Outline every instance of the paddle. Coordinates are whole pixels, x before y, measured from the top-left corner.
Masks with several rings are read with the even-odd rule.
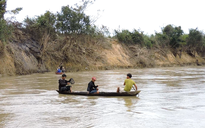
[[[70,80],[68,82],[72,84],[76,83],[75,82],[73,78],[70,78]]]
[[[59,66],[60,67],[61,66],[63,62],[61,62]]]

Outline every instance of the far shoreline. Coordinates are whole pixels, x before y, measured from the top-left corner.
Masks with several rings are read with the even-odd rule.
[[[77,73],[89,71],[90,72],[102,71],[117,70],[124,70],[129,69],[127,70],[134,69],[134,70],[141,69],[150,69],[165,68],[173,68],[177,67],[175,68],[185,67],[189,68],[193,67],[197,68],[195,67],[204,67],[205,65],[205,64],[203,64],[199,66],[198,66],[195,64],[185,64],[183,65],[173,65],[171,66],[167,65],[163,66],[149,67],[134,67],[136,66],[131,67],[125,66],[123,68],[123,66],[111,68],[109,69],[105,69],[89,70],[82,70],[74,71],[66,72],[63,74],[70,73]],[[62,76],[59,74],[55,74],[55,71],[46,71],[44,72],[36,72],[28,74],[19,75],[17,74],[18,75],[9,76],[9,77],[24,76],[28,75],[39,74],[52,73],[57,76]],[[8,75],[2,76],[4,75],[0,74],[0,78],[7,77],[8,77]]]

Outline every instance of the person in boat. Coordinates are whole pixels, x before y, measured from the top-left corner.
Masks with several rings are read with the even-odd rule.
[[[61,73],[63,71],[61,70],[60,70],[59,66],[57,69],[57,73]]]
[[[63,70],[63,66],[60,66],[60,70],[62,71]]]
[[[98,84],[96,87],[94,82],[96,81],[96,77],[92,77],[92,79],[88,84],[88,85],[87,89],[88,93],[92,93],[97,94],[99,93],[98,88]]]
[[[65,73],[65,69],[66,68],[62,67],[62,72]]]
[[[59,91],[67,91],[72,92],[72,87],[71,87],[69,82],[66,80],[64,79],[66,79],[66,75],[64,74],[63,74],[61,79],[59,79]],[[68,85],[68,86],[67,87],[67,85]]]
[[[122,88],[118,87],[117,89],[117,93],[122,92],[131,92],[129,91],[133,88],[133,84],[135,87],[135,91],[137,91],[137,87],[135,82],[131,79],[132,75],[133,74],[128,73],[127,76],[127,78],[124,82],[124,86],[126,87]]]

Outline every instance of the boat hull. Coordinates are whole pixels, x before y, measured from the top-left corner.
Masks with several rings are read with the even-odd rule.
[[[69,93],[71,92],[67,92],[63,91],[65,92],[61,92],[57,90],[56,90],[59,94],[74,95],[90,96],[135,96],[139,94],[140,92],[141,91],[129,92],[123,92],[119,93],[115,92],[99,92],[99,94],[89,94],[86,92],[80,92],[76,91]]]
[[[55,72],[55,74],[60,75],[64,73],[60,72],[62,73]]]

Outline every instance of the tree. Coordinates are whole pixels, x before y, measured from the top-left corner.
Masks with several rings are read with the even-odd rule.
[[[55,15],[49,11],[45,11],[47,12],[40,16],[39,16],[36,18],[28,18],[28,17],[24,20],[25,26],[26,27],[25,31],[31,35],[37,40],[41,39],[45,34],[51,36],[54,40],[56,36],[55,30],[56,16],[57,15]]]
[[[0,0],[0,19],[4,19],[4,15],[6,12],[6,0]]]
[[[7,1],[5,0],[0,0],[0,19],[4,19],[4,14],[8,12],[10,13],[17,14],[22,10],[22,9],[23,8],[19,7],[13,10],[6,10]]]
[[[6,12],[6,0],[0,0],[0,40],[3,42],[7,41],[11,33],[11,25],[8,24],[7,21],[4,20],[4,15]]]
[[[6,10],[7,1],[5,0],[0,0],[0,40],[4,42],[6,42],[9,38],[12,32],[12,27],[11,23],[7,22],[4,18],[4,14],[7,12],[15,14],[17,14],[23,9],[21,8],[17,8],[13,10]]]
[[[57,28],[59,32],[64,33],[68,33],[66,34],[72,33],[76,33],[78,34],[85,33],[89,30],[90,26],[90,20],[89,16],[86,16],[84,12],[84,6],[87,7],[84,5],[82,6],[77,6],[77,8],[75,8],[68,6],[63,6],[60,13],[57,14],[57,21],[56,28]]]
[[[2,42],[6,42],[9,38],[12,32],[12,28],[13,29],[10,23],[9,25],[4,19],[0,19],[0,39]]]
[[[144,42],[143,33],[142,31],[141,33],[135,29],[134,30],[131,34],[132,40],[134,44],[141,44],[139,45],[144,46]]]
[[[151,49],[155,43],[155,39],[154,35],[148,36],[150,35],[143,35],[144,44],[147,48]]]
[[[139,44],[140,46],[144,46],[144,40],[142,31],[141,33],[135,29],[134,28],[133,32],[131,32],[128,30],[123,30],[121,31],[115,30],[116,37],[117,37],[119,41],[127,44]]]
[[[36,21],[36,24],[38,28],[42,30],[43,33],[51,34],[55,33],[55,28],[56,16],[52,13],[50,11],[46,11],[46,12],[45,14],[38,17]]]
[[[155,37],[157,46],[159,46],[163,47],[163,48],[168,46],[170,41],[168,35],[161,33],[155,33]]]
[[[194,29],[190,29],[189,32],[189,37],[188,38],[187,45],[193,48],[199,48],[204,46],[203,35],[203,33],[198,30],[198,28]]]
[[[182,36],[184,32],[183,31],[181,28],[181,26],[175,27],[174,27],[171,25],[167,25],[166,27],[162,29],[163,34],[166,34],[168,36],[169,40],[169,44],[172,48],[176,48],[180,46],[180,41],[181,43],[180,36]]]
[[[131,32],[128,31],[130,30],[123,30],[121,31],[115,30],[116,37],[117,37],[119,41],[124,43],[129,44],[133,43],[132,39]]]

